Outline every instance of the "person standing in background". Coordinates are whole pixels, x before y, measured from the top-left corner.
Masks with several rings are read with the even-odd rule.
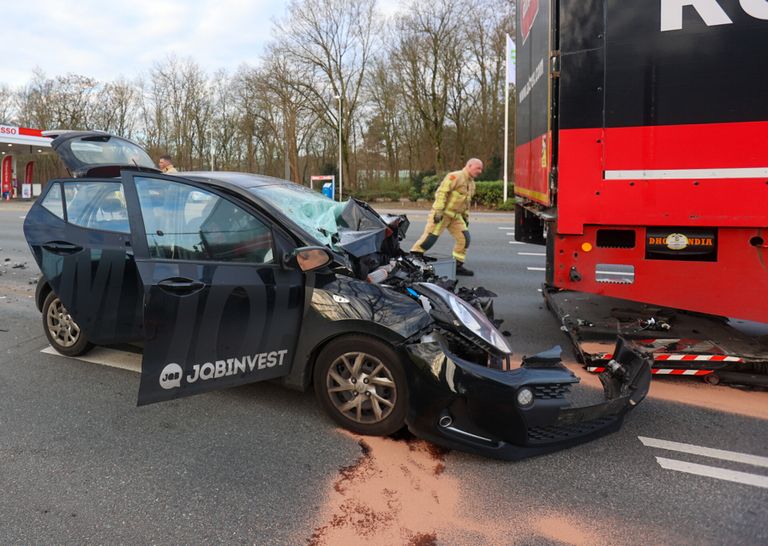
[[[168,155],[164,155],[159,158],[158,163],[160,170],[164,173],[177,173],[178,171],[174,166],[171,157]]]
[[[424,232],[411,249],[411,253],[421,255],[432,247],[442,232],[447,229],[455,240],[455,244],[452,255],[457,261],[456,275],[471,276],[475,273],[465,267],[466,251],[470,243],[470,237],[468,229],[469,215],[469,209],[475,190],[474,178],[480,175],[483,169],[483,162],[475,157],[468,160],[463,170],[448,173],[435,192],[435,199]]]

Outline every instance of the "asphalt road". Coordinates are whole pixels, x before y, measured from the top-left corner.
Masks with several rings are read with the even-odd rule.
[[[695,380],[653,382],[651,396],[630,414],[621,432],[560,453],[516,463],[504,463],[456,452],[442,452],[406,436],[398,440],[366,440],[341,432],[320,412],[311,393],[296,393],[267,382],[140,408],[135,407],[139,376],[133,372],[40,352],[47,346],[32,297],[37,272],[20,231],[25,208],[0,202],[0,510],[0,544],[55,543],[159,543],[338,544],[342,543],[403,544],[767,544],[768,536],[768,393],[707,386]],[[543,279],[542,248],[512,243],[512,215],[475,215],[468,266],[477,272],[470,282],[497,292],[496,309],[518,353],[530,354],[559,343],[567,348],[568,341],[544,306],[538,289]],[[423,213],[412,213],[411,242],[423,228]],[[449,255],[451,243],[446,233],[433,251]]]

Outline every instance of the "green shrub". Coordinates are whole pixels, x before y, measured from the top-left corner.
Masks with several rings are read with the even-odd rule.
[[[445,175],[443,174],[434,174],[429,176],[424,177],[422,186],[421,197],[422,197],[428,200],[434,200],[435,192],[442,181]]]
[[[499,180],[493,181],[476,181],[476,189],[473,204],[489,208],[497,208],[502,204],[503,198],[503,181]],[[417,192],[416,188],[411,188],[410,196],[411,200],[423,198],[433,202],[435,192],[446,175],[441,173],[423,177],[421,190]],[[514,208],[513,186],[510,183],[508,190],[508,204],[505,206]],[[513,210],[508,207],[501,210]]]
[[[426,171],[417,171],[411,175],[411,180],[409,194],[410,199],[414,201],[423,196],[423,184],[424,178],[428,176],[435,175],[435,170],[428,170]]]
[[[410,182],[382,180],[375,183],[371,183],[365,188],[352,191],[348,194],[364,201],[373,202],[377,199],[383,199],[395,201],[402,197],[408,197],[412,202],[421,198],[431,202],[439,185],[445,177],[444,173],[438,174],[424,174],[419,177],[419,186],[413,182],[414,176]],[[514,210],[514,197],[512,183],[508,188],[508,202],[503,204],[503,181],[498,180],[494,181],[476,181],[476,189],[472,205],[493,209],[504,210]]]
[[[368,201],[374,201],[377,199],[383,199],[396,201],[402,197],[410,197],[411,184],[409,180],[387,179],[379,179],[381,180],[369,181],[362,187],[349,190],[345,193],[361,200]]]
[[[503,201],[503,181],[483,181],[481,182],[476,182],[476,190],[473,202],[478,205],[491,208],[495,207]]]
[[[515,201],[514,196],[511,195],[511,188],[510,190],[510,195],[508,195],[508,200],[505,202],[500,202],[496,209],[500,211],[515,211]]]

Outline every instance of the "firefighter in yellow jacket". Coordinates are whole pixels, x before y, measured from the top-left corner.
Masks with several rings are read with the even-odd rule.
[[[471,158],[462,170],[449,173],[443,180],[435,193],[435,199],[423,234],[411,249],[411,253],[422,254],[432,247],[443,230],[447,229],[455,240],[455,244],[452,255],[457,261],[456,275],[472,276],[473,272],[465,267],[466,251],[470,243],[470,237],[468,229],[468,221],[469,209],[475,190],[474,178],[478,176],[483,170],[483,162],[476,158]]]

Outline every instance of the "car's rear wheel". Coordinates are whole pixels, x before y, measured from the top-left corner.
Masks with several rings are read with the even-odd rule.
[[[78,356],[86,353],[93,347],[56,294],[50,292],[43,301],[42,316],[44,331],[52,347],[62,354],[69,356]]]
[[[314,371],[314,385],[316,396],[322,408],[341,426],[359,434],[384,436],[392,434],[403,427],[408,405],[408,386],[401,358],[395,350],[385,343],[372,338],[361,336],[349,336],[330,343],[318,355]]]

